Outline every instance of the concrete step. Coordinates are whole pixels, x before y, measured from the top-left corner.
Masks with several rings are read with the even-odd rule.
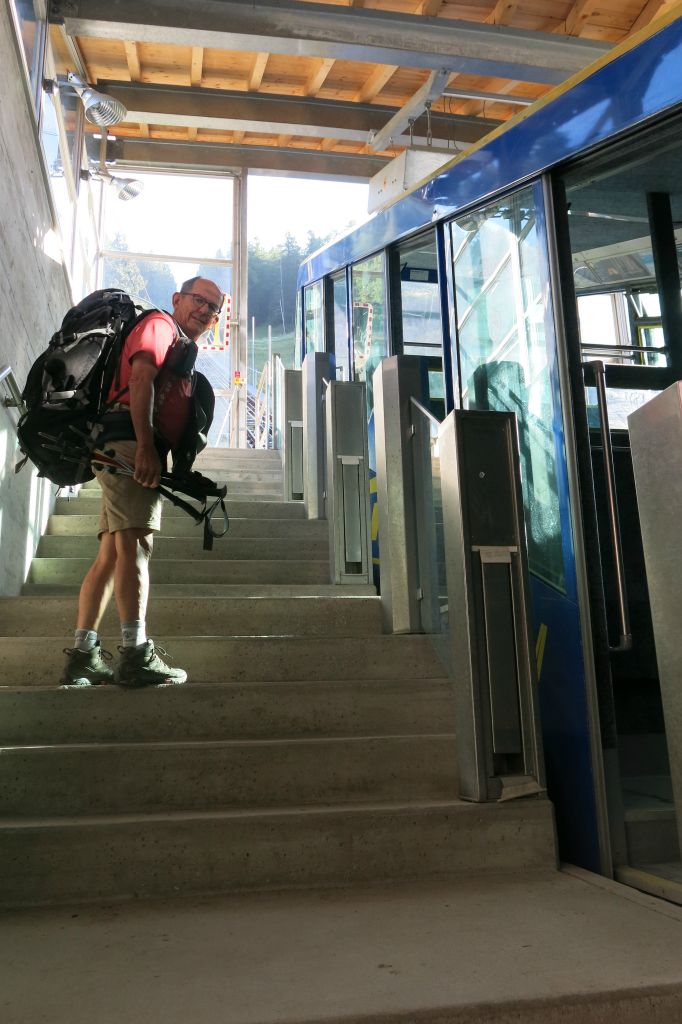
[[[371,584],[349,585],[323,584],[291,584],[285,583],[263,584],[193,583],[156,583],[150,587],[151,602],[162,597],[212,597],[255,598],[284,597],[299,598],[333,597],[341,600],[353,597],[376,596],[376,588]],[[28,582],[22,589],[22,594],[28,596],[77,596],[80,589],[80,583],[63,584],[38,584]]]
[[[257,636],[310,635],[336,637],[341,636],[367,636],[381,634],[382,628],[380,600],[376,597],[319,597],[315,599],[286,597],[278,598],[199,596],[161,597],[149,603],[147,626],[151,634],[194,636]],[[0,598],[0,635],[20,637],[71,637],[76,619],[77,600],[51,596],[23,597]],[[100,631],[115,635],[119,627],[118,615],[112,601],[102,624]]]
[[[416,635],[384,635],[367,638],[337,638],[332,641],[318,637],[194,638],[162,635],[157,638],[159,645],[169,651],[172,663],[187,669],[190,683],[220,685],[242,682],[259,682],[368,679],[375,680],[426,680],[443,678],[443,668],[428,637]],[[64,665],[64,638],[0,638],[0,663],[3,667],[2,682],[5,687],[30,686],[56,686]],[[116,652],[119,637],[105,635],[101,642],[105,649]]]
[[[210,465],[228,465],[243,464],[249,466],[259,466],[282,465],[281,451],[254,449],[240,449],[206,448],[197,457],[194,464],[195,468]]]
[[[303,502],[286,502],[279,500],[253,499],[242,499],[235,495],[228,495],[227,506],[230,517],[254,519],[306,519],[306,514]],[[58,498],[55,503],[55,515],[100,515],[100,498],[80,497],[71,498]],[[164,500],[164,518],[179,518],[192,522],[188,515]]]
[[[485,868],[511,871],[555,866],[552,809],[548,801],[531,798],[492,805],[450,802],[276,811],[242,811],[61,819],[17,820],[0,823],[0,906],[12,907],[267,889],[336,886],[353,883],[442,878]]]
[[[370,802],[452,799],[458,795],[456,747],[453,735],[432,735],[272,740],[131,743],[4,747],[0,761],[0,816],[23,817],[153,813],[192,810],[266,808]]]
[[[152,558],[150,565],[150,579],[152,583],[274,583],[305,584],[328,583],[330,575],[329,563],[327,559],[317,561],[241,559],[186,559],[165,560]],[[92,558],[33,558],[27,582],[34,583],[76,584],[81,582],[91,563]]]
[[[223,688],[195,685],[135,691],[109,686],[78,690],[0,689],[0,741],[1,745],[157,742],[331,736],[418,734],[450,732],[454,729],[454,709],[452,687],[448,680],[362,680],[232,684]]]
[[[202,470],[204,474],[214,480],[234,485],[239,482],[250,483],[269,483],[273,488],[283,487],[283,472],[281,464],[273,463],[254,467],[247,464],[224,464],[210,471]],[[81,493],[93,490],[100,491],[100,484],[96,478],[83,484]]]
[[[247,449],[216,447],[207,447],[197,457],[194,464],[196,467],[210,463],[226,463],[231,464],[239,462],[243,462],[248,465],[281,464],[282,458],[280,451],[271,449]]]
[[[629,863],[636,865],[680,861],[680,848],[676,816],[674,806],[631,809],[626,812],[625,825]]]
[[[326,520],[309,520],[297,518],[256,518],[250,519],[236,518],[231,515],[229,531],[225,539],[260,538],[277,538],[286,539],[293,543],[303,541],[329,539],[329,525]],[[99,520],[99,515],[85,515],[70,514],[50,516],[46,531],[46,536],[79,536],[96,537]],[[202,532],[189,516],[169,515],[166,507],[159,537],[199,537]],[[216,519],[216,529],[220,526],[221,521]]]
[[[287,537],[240,538],[231,536],[230,531],[224,538],[216,538],[212,550],[206,552],[203,548],[203,530],[195,527],[194,534],[186,537],[177,538],[161,536],[154,540],[154,561],[198,559],[208,561],[236,560],[287,561],[329,561],[329,548],[328,537],[312,537],[294,543]],[[93,560],[100,545],[94,533],[90,537],[66,536],[43,536],[39,543],[37,557],[51,559],[87,557]]]
[[[283,499],[283,483],[280,479],[274,478],[258,482],[258,481],[243,480],[241,476],[225,480],[214,478],[219,483],[225,483],[227,487],[227,500],[237,499],[256,500],[269,500],[278,501]],[[101,489],[98,481],[93,481],[90,485],[81,490],[73,500],[88,500],[95,497],[99,498],[101,494]],[[184,497],[181,492],[180,497]]]

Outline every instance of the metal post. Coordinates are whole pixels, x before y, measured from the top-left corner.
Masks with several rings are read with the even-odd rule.
[[[453,411],[442,424],[439,437],[450,633],[457,674],[456,699],[460,796],[475,801],[501,800],[542,793],[544,785],[535,665],[529,617],[530,597],[521,489],[516,418],[512,413]]]
[[[335,378],[335,360],[333,354],[327,353],[309,352],[304,359],[302,368],[303,418],[303,448],[304,486],[306,510],[308,519],[326,519],[325,506],[325,422],[324,399],[326,384]]]
[[[329,522],[331,582],[341,584],[370,583],[372,575],[367,422],[366,409],[366,384],[358,382],[330,382],[326,386],[326,411],[327,517]]]
[[[378,510],[381,592],[384,626],[388,632],[397,633],[419,632],[421,628],[420,618],[417,549],[417,529],[415,515],[415,484],[413,455],[411,401],[413,397],[422,402],[428,401],[428,382],[426,362],[421,356],[393,356],[381,361],[373,377]]]
[[[302,372],[295,370],[284,370],[283,404],[283,436],[282,440],[283,462],[284,496],[285,501],[302,500],[304,496],[303,449]]]

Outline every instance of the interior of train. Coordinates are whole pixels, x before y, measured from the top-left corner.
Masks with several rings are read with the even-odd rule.
[[[595,639],[606,651],[617,737],[618,775],[607,795],[611,809],[622,807],[625,848],[620,854],[627,864],[663,878],[682,878],[666,733],[666,709],[661,695],[627,420],[628,414],[679,378],[682,353],[680,278],[682,263],[682,154],[678,122],[650,131],[640,139],[610,151],[608,157],[573,170],[564,178],[575,294],[577,302],[580,356],[584,372],[586,408],[600,559],[588,568],[603,586],[606,636]],[[594,378],[589,365],[597,359],[605,364],[605,383],[626,596],[632,639],[630,649],[619,649],[619,601],[609,513],[603,439]],[[664,314],[669,330],[664,334]]]

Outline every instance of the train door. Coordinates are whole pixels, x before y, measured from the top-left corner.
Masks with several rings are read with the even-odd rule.
[[[661,697],[627,420],[628,414],[682,376],[682,311],[679,270],[682,263],[682,152],[678,125],[655,130],[565,174],[556,187],[556,206],[568,353],[575,414],[575,437],[581,486],[592,638],[615,877],[649,891],[671,893],[671,879],[681,883],[680,854],[666,740],[666,719]],[[682,883],[676,898],[682,903]]]
[[[561,858],[595,871],[609,870],[608,826],[602,785],[596,711],[590,683],[586,680],[565,439],[564,410],[551,290],[543,189],[540,181],[477,210],[461,214],[449,225],[458,375],[459,402],[463,408],[514,412],[517,418],[532,603],[531,615],[536,639],[536,660],[548,792],[555,806]]]

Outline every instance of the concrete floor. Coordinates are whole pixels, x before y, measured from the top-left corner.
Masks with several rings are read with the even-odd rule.
[[[566,872],[527,876],[473,876],[461,881],[366,889],[214,897],[171,902],[10,912],[0,916],[0,1021],[4,1024],[256,1024],[290,1021],[418,1021],[490,1024],[574,1022],[632,1024],[682,1021],[682,909],[572,868]]]

